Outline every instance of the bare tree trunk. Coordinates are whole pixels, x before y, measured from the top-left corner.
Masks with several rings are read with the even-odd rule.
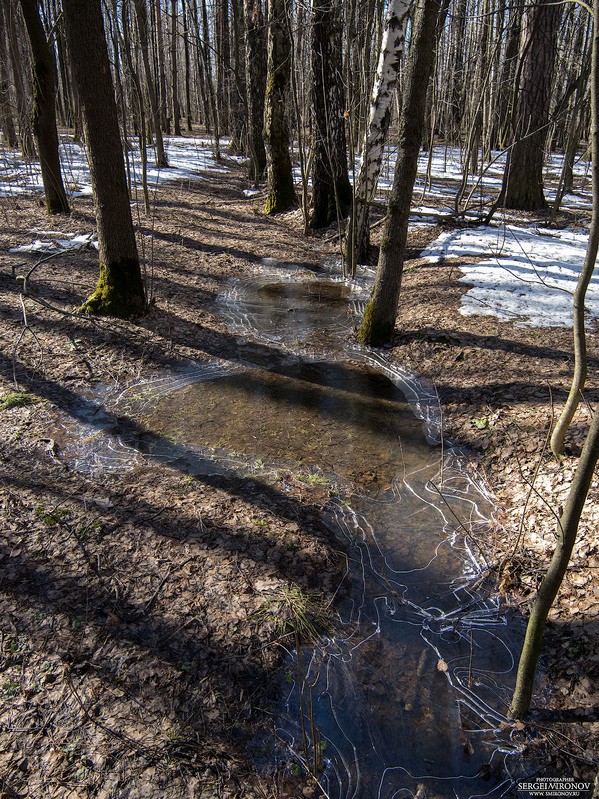
[[[580,57],[571,65],[571,69],[575,72],[573,77],[558,108],[570,105],[570,112],[563,127],[564,137],[563,147],[564,151],[563,163],[555,199],[552,209],[553,216],[558,213],[564,195],[572,191],[574,176],[573,172],[577,149],[581,139],[586,108],[585,100],[587,93],[591,64],[592,32],[580,26],[573,49],[575,53],[579,53]]]
[[[204,47],[200,31],[200,19],[198,9],[197,0],[193,0],[193,4],[190,9],[191,27],[192,32],[191,39],[193,46],[196,76],[196,84],[202,111],[200,115],[200,120],[204,125],[208,134],[212,133],[211,123],[212,115],[210,106],[208,81],[203,52]]]
[[[30,117],[31,97],[23,77],[27,72],[24,55],[19,45],[22,40],[15,16],[15,7],[13,3],[0,2],[0,35],[5,28],[5,34],[7,38],[12,77],[14,82],[17,108],[19,135],[19,146],[25,158],[33,160],[36,156],[36,151]]]
[[[141,83],[133,61],[130,28],[131,30],[129,5],[124,2],[121,8],[122,28],[122,48],[127,68],[133,87],[137,106],[139,121],[139,129],[138,133],[142,172],[142,188],[144,199],[145,212],[149,215],[151,211],[147,175],[147,150],[148,136],[144,103],[144,95]],[[117,12],[115,7],[115,18]]]
[[[178,90],[178,58],[177,56],[178,0],[171,0],[171,73],[173,132],[175,136],[181,136],[180,115],[181,117]]]
[[[56,67],[52,53],[49,48],[41,19],[39,15],[37,0],[20,0],[21,7],[31,47],[33,80],[33,96],[32,125],[39,157],[47,211],[51,214],[61,213],[68,214],[70,210],[62,178],[55,107],[56,97],[55,87]]]
[[[0,124],[8,147],[17,149],[18,141],[12,103],[9,71],[8,67],[9,61],[7,41],[3,21],[3,16],[4,12],[0,8],[0,115]]]
[[[268,194],[265,206],[265,213],[270,214],[286,211],[296,205],[296,198],[290,154],[290,144],[289,127],[286,114],[291,58],[291,44],[288,21],[288,0],[268,0],[268,36],[267,79],[265,101],[264,133],[267,161],[267,186]]]
[[[70,127],[73,127],[73,112],[71,104],[71,97],[68,76],[68,71],[65,64],[64,43],[64,39],[60,23],[60,10],[58,6],[57,0],[51,0],[49,10],[55,41],[57,73],[57,118],[60,124]]]
[[[334,221],[347,217],[352,204],[352,190],[348,174],[341,53],[342,43],[341,9],[338,0],[314,0],[312,8],[312,32],[311,65],[313,159],[312,182],[312,212],[309,225],[314,228],[322,228]]]
[[[241,0],[232,0],[231,9],[233,64],[233,77],[231,89],[231,152],[235,154],[245,154],[247,150],[247,115],[246,80],[245,67],[246,63],[245,52],[245,42],[243,16],[243,6]]]
[[[148,18],[146,4],[146,0],[134,0],[134,7],[139,37],[144,74],[149,100],[155,139],[155,164],[157,168],[168,167],[168,161],[165,153],[160,114],[160,110],[157,87],[152,75],[150,64],[149,53]]]
[[[354,191],[354,210],[349,222],[346,240],[345,261],[351,274],[355,274],[355,264],[367,262],[370,246],[369,223],[369,203],[373,200],[378,183],[382,162],[383,150],[391,120],[392,102],[397,83],[400,63],[404,48],[406,28],[411,6],[409,0],[391,0],[388,8],[377,71],[372,93],[369,118],[362,145],[362,159]]]
[[[221,131],[226,134],[230,133],[230,113],[231,73],[230,42],[229,17],[229,7],[228,0],[216,0],[215,40],[216,46],[216,58],[217,98]]]
[[[574,293],[573,304],[574,374],[566,403],[552,433],[551,446],[553,454],[557,457],[563,453],[565,435],[572,420],[580,401],[587,377],[587,350],[585,328],[585,296],[594,271],[599,247],[599,10],[595,8],[595,27],[593,33],[591,77],[591,140],[593,207],[589,237],[584,264]]]
[[[266,32],[261,0],[244,0],[246,53],[245,64],[248,113],[248,138],[250,157],[249,178],[257,183],[262,179],[266,169],[266,153],[264,141],[264,104],[266,81]]]
[[[523,26],[519,91],[513,119],[513,145],[508,155],[501,192],[501,205],[507,208],[525,210],[545,210],[547,206],[543,186],[544,147],[547,136],[552,79],[555,59],[556,41],[562,7],[549,0],[542,0],[526,8]]]
[[[160,122],[162,131],[168,132],[170,127],[168,122],[167,113],[167,102],[166,79],[164,60],[164,41],[161,4],[160,0],[154,0],[154,17],[156,33],[156,56],[158,71],[158,97],[160,113]]]
[[[192,123],[193,119],[191,97],[191,65],[189,39],[189,33],[188,10],[186,0],[182,0],[183,35],[185,68],[185,91],[186,121],[188,133],[192,131]]]
[[[100,275],[96,290],[87,300],[83,308],[87,311],[126,317],[142,313],[145,308],[145,296],[132,220],[114,93],[100,4],[100,0],[63,0],[63,16],[73,78],[81,105],[95,207],[100,258]]]
[[[209,93],[212,115],[214,138],[214,151],[216,160],[220,159],[220,139],[221,131],[219,106],[215,95],[210,55],[210,36],[206,0],[202,0],[202,16],[203,38],[203,52],[207,82],[207,86]]]
[[[377,346],[389,340],[394,330],[401,284],[410,206],[417,169],[418,157],[423,135],[427,91],[433,67],[437,21],[444,16],[448,5],[441,7],[438,0],[417,0],[414,15],[412,39],[408,61],[394,180],[383,232],[376,278],[372,294],[366,308],[363,321],[358,333],[360,343]]]

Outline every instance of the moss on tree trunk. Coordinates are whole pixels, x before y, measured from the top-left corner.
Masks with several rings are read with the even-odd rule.
[[[145,307],[145,295],[132,219],[114,92],[104,30],[100,0],[63,0],[63,16],[74,83],[81,106],[96,215],[100,261],[100,274],[96,290],[82,306],[86,311],[123,317],[141,314]]]
[[[144,290],[138,261],[130,259],[124,259],[118,263],[100,264],[100,274],[94,293],[86,300],[81,309],[84,313],[92,313],[123,318],[140,315],[144,312],[145,308]]]

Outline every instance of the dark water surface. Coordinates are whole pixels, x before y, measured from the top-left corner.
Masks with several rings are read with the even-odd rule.
[[[96,416],[76,432],[88,442],[74,455],[85,469],[135,464],[147,454],[180,460],[188,453],[188,471],[220,467],[271,476],[283,468],[328,488],[332,496],[325,518],[348,552],[348,572],[338,598],[338,635],[291,654],[282,681],[277,735],[287,752],[311,766],[320,759],[319,783],[331,799],[393,799],[397,797],[498,797],[511,794],[514,780],[523,770],[519,744],[504,721],[514,677],[512,629],[495,600],[479,594],[474,587],[484,565],[480,547],[494,509],[484,487],[464,471],[459,455],[432,443],[439,410],[433,393],[408,374],[392,367],[382,355],[354,348],[350,342],[356,312],[362,307],[368,288],[271,264],[260,276],[233,284],[223,303],[223,313],[240,339],[237,361],[189,367],[152,383],[129,387],[115,404],[122,414],[139,421],[125,434]]]

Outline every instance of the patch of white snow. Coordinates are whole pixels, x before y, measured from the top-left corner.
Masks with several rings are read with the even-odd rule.
[[[588,233],[565,230],[535,229],[507,225],[500,227],[482,227],[445,232],[421,254],[433,262],[446,257],[475,257],[485,259],[478,263],[459,266],[463,274],[461,281],[472,286],[462,298],[460,312],[464,315],[493,315],[506,320],[516,320],[519,325],[541,327],[572,327],[572,295],[584,261],[588,237]],[[586,301],[589,321],[599,319],[599,274],[595,273],[587,292]]]

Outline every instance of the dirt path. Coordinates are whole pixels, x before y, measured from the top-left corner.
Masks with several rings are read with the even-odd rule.
[[[298,483],[286,496],[261,482],[191,477],[173,466],[151,464],[128,473],[91,479],[63,466],[54,439],[60,409],[79,401],[95,384],[119,384],[136,376],[150,377],[175,359],[225,357],[235,352],[235,341],[215,312],[214,300],[230,277],[254,269],[263,257],[314,265],[337,253],[325,236],[303,237],[299,212],[272,218],[262,216],[260,199],[244,197],[244,177],[236,170],[208,181],[159,188],[152,220],[139,215],[140,240],[155,301],[149,314],[135,324],[70,315],[94,288],[98,256],[93,249],[57,256],[36,267],[30,288],[43,305],[26,297],[23,307],[14,275],[21,275],[38,259],[7,250],[40,237],[33,229],[85,233],[94,230],[90,201],[79,199],[69,220],[48,219],[32,199],[3,200],[0,241],[1,383],[0,403],[2,535],[1,546],[0,721],[3,745],[0,755],[0,797],[65,797],[310,796],[311,786],[283,784],[281,775],[260,779],[250,770],[244,744],[266,716],[261,712],[293,618],[293,602],[299,597],[316,624],[343,576],[344,562],[318,517],[327,493],[321,486]],[[568,441],[570,455],[559,465],[547,455],[546,442],[553,406],[560,407],[571,372],[571,345],[568,331],[531,330],[485,317],[461,317],[458,308],[463,290],[457,263],[429,264],[415,258],[408,263],[397,335],[388,353],[399,363],[436,382],[443,410],[445,435],[470,448],[473,467],[482,471],[497,496],[497,526],[484,547],[492,580],[507,555],[499,586],[507,602],[524,612],[547,560],[555,530],[554,512],[563,502],[590,412],[583,406]],[[599,489],[595,481],[570,570],[551,620],[542,690],[548,704],[520,734],[533,746],[549,740],[553,766],[568,776],[590,775],[598,744],[599,601],[595,571],[599,563]],[[589,340],[592,363],[588,402],[599,400],[597,333]],[[414,254],[440,231],[418,229],[410,242]]]

